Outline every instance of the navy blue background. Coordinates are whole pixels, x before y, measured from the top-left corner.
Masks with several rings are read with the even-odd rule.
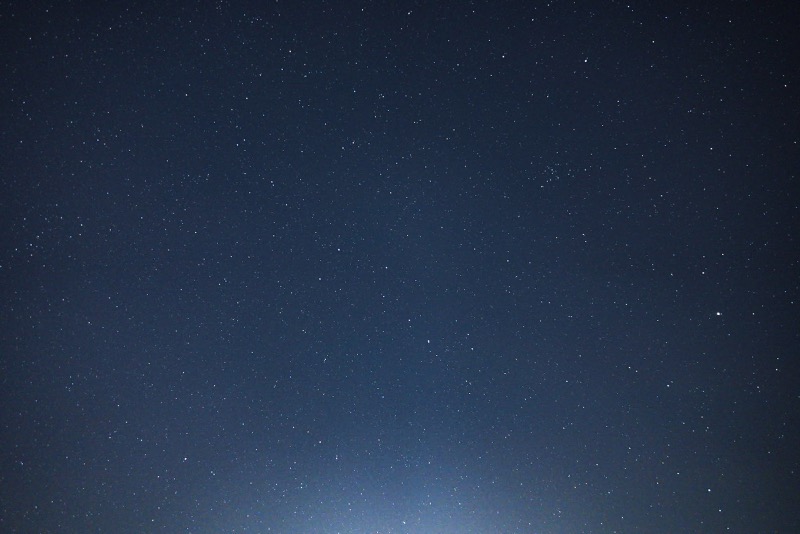
[[[4,3],[0,12],[2,43],[0,198],[0,368],[1,376],[0,529],[7,532],[549,533],[572,532],[791,532],[800,529],[798,486],[798,124],[798,10],[793,3],[732,2],[659,6],[646,2],[344,2]]]

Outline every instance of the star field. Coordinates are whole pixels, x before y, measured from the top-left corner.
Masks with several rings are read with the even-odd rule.
[[[250,2],[4,3],[0,9],[2,76],[0,87],[0,353],[2,446],[0,454],[0,530],[7,532],[542,533],[797,532],[800,528],[800,465],[798,193],[800,102],[796,30],[800,12],[792,3],[721,2],[663,7],[641,2]]]

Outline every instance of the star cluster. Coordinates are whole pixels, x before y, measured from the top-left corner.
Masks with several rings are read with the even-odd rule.
[[[3,446],[0,453],[0,530],[7,532],[544,533],[573,532],[788,532],[800,530],[798,351],[798,124],[797,8],[791,3],[714,2],[680,7],[636,2],[223,2],[7,3],[0,8],[3,31],[0,133],[0,363]]]

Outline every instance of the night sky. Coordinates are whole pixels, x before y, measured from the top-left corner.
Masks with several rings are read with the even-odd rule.
[[[800,9],[795,2],[468,2],[62,2],[4,2],[0,8],[0,429],[0,531],[27,533],[417,533],[422,534],[800,532],[800,186],[800,61]]]

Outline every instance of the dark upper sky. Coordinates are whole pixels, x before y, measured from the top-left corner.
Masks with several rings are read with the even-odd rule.
[[[800,110],[798,61],[800,12],[793,2],[706,2],[707,6],[655,7],[649,2],[280,2],[169,2],[5,2],[0,9],[0,140],[0,347],[2,447],[0,453],[0,530],[7,532],[487,533],[800,532],[800,467],[798,193]]]

